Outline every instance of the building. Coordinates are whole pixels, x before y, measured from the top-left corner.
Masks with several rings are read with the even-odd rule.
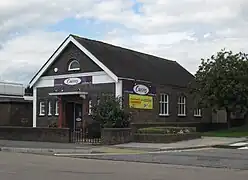
[[[15,83],[4,82],[0,82],[0,126],[32,126],[32,96],[26,96],[25,93],[25,88],[23,84]]]
[[[124,97],[123,107],[133,113],[133,122],[141,123],[150,122],[205,122],[210,120],[205,111],[195,107],[193,98],[189,95],[187,85],[195,77],[175,61],[168,60],[101,42],[80,37],[73,35],[69,35],[44,65],[40,69],[30,82],[30,87],[33,88],[33,127],[48,126],[56,124],[60,127],[68,127],[73,128],[90,116],[90,107],[92,103],[96,103],[98,98],[104,93],[110,93],[118,97]]]

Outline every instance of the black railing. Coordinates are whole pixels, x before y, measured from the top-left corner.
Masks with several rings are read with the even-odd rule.
[[[79,128],[71,130],[70,137],[72,143],[81,143],[96,144],[100,144],[101,142],[101,129],[100,125],[96,123],[88,124],[86,128]]]

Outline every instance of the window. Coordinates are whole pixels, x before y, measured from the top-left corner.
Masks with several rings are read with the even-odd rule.
[[[178,116],[186,116],[186,97],[182,96],[181,95],[178,99]]]
[[[159,109],[160,107],[159,115],[163,116],[168,115],[169,115],[169,96],[166,94],[160,94]]]
[[[81,70],[80,69],[80,65],[78,61],[77,60],[73,60],[69,63],[68,70],[69,71]]]
[[[50,100],[48,103],[48,116],[51,116],[52,114],[52,102]]]
[[[91,115],[92,113],[92,100],[89,100],[88,105],[89,105],[88,109],[89,107],[88,111],[88,114]]]
[[[39,115],[41,116],[45,116],[45,102],[40,102],[39,105]]]
[[[201,117],[202,115],[201,109],[197,108],[198,109],[194,109],[194,116],[197,117]]]
[[[59,115],[59,110],[58,99],[55,104],[55,115]]]

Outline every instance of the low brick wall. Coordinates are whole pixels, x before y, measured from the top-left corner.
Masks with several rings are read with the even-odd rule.
[[[199,133],[195,133],[179,134],[173,134],[169,135],[161,134],[141,134],[138,133],[134,134],[134,142],[149,143],[171,143],[181,141],[194,139],[201,138],[201,135]]]
[[[131,142],[133,140],[132,131],[131,133],[131,128],[103,128],[101,134],[101,138],[102,144],[109,145],[119,144]]]
[[[0,139],[8,140],[27,141],[34,141],[53,142],[57,142],[68,143],[70,140],[70,132],[68,128],[42,128],[24,127],[0,126]]]

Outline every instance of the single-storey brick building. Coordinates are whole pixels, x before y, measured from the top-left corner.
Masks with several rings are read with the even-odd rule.
[[[25,87],[21,84],[18,83],[0,82],[0,126],[32,126],[32,96],[26,96],[25,93]]]
[[[89,117],[91,112],[90,108],[92,104],[97,102],[98,98],[104,93],[109,93],[113,94],[117,97],[124,97],[123,107],[132,112],[133,116],[133,122],[207,122],[211,120],[208,112],[195,107],[194,99],[189,95],[187,86],[189,82],[193,80],[194,76],[185,69],[177,62],[157,57],[101,42],[80,37],[73,35],[69,35],[49,59],[36,74],[30,82],[30,87],[33,88],[33,127],[48,126],[56,122],[59,127],[68,127],[73,128],[81,124],[83,120]]]

